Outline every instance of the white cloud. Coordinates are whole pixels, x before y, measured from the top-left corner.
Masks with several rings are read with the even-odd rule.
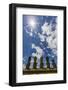
[[[38,33],[38,35],[40,39],[41,42],[44,42],[45,40],[45,36],[42,34]]]
[[[56,30],[52,31],[52,27],[55,25],[51,23],[54,21],[52,20],[49,25],[48,22],[46,22],[41,26],[42,33],[37,33],[38,34],[38,36],[40,38],[41,44],[42,42],[45,42],[45,38],[48,44],[48,48],[51,48],[54,54],[56,54],[56,50],[57,50],[57,25],[56,28],[55,28]],[[40,58],[41,55],[42,55],[43,51],[42,49],[34,44],[32,44],[32,48],[36,49],[36,53],[32,53],[32,56],[36,56],[36,57]],[[33,36],[33,30],[32,29],[29,31],[27,30],[26,31],[32,37]],[[45,35],[45,34],[47,34]],[[47,35],[47,36],[46,35]]]
[[[52,32],[50,36],[46,37],[46,41],[48,42],[48,47],[50,48],[54,51],[56,51],[57,47],[57,38],[56,33],[57,35],[56,31],[56,30]],[[54,49],[55,50],[53,50],[53,49]],[[55,54],[56,54],[56,53],[55,52]]]
[[[35,46],[34,42],[33,44],[32,42],[32,48],[36,47]]]
[[[45,42],[45,38],[48,44],[48,48],[51,48],[54,54],[56,54],[57,51],[57,30],[52,31],[52,22],[49,24],[46,21],[44,24],[41,28],[42,29],[42,33],[40,34],[39,32],[38,35],[39,36],[41,42]],[[32,56],[35,56],[39,58],[42,56],[43,50],[39,47],[34,44],[32,44],[32,48],[36,49],[36,53],[32,53]],[[45,34],[47,34],[45,35]],[[47,35],[47,36],[46,36]]]
[[[32,56],[35,57],[36,56],[39,60],[40,58],[42,55],[39,53],[32,53]]]
[[[30,30],[26,29],[30,26],[27,25],[24,27],[27,34],[32,37],[33,35],[33,29],[31,28]]]
[[[29,35],[32,36],[33,36],[32,32],[31,31]]]
[[[57,30],[52,31],[52,21],[49,25],[46,21],[42,27],[41,26],[42,30],[42,35],[40,35],[44,38],[43,41],[46,37],[46,40],[48,44],[48,48],[51,48],[54,54],[56,54],[57,46]],[[44,37],[45,33],[47,36]],[[40,39],[41,39],[41,38],[40,37]]]
[[[46,21],[42,27],[41,26],[42,30],[42,34],[44,35],[45,34],[50,35],[51,33],[51,24],[48,24]]]
[[[43,54],[43,50],[38,46],[37,46],[34,44],[32,44],[32,49],[33,47],[36,51],[36,53],[32,53],[32,56],[35,56],[40,59],[40,58]]]
[[[33,32],[31,31],[26,30],[26,33],[30,36],[32,37],[33,36]]]
[[[57,54],[57,50],[55,49],[52,50],[55,55]]]

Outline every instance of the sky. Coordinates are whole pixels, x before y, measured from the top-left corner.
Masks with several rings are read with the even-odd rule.
[[[22,34],[23,32],[23,38],[22,36],[23,40],[23,49],[22,47],[23,52],[22,59],[23,57],[23,62],[24,66],[26,65],[28,61],[28,57],[30,56],[34,57],[35,55],[37,58],[38,64],[39,62],[39,60],[42,55],[43,57],[43,63],[47,62],[46,61],[46,55],[47,57],[48,55],[50,62],[53,58],[57,64],[57,16],[48,16],[32,15],[23,15],[22,17],[23,25],[22,30],[23,30]]]

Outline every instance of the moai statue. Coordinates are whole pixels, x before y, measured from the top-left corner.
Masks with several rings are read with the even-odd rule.
[[[36,68],[39,69],[40,67],[40,62],[38,57],[37,60],[37,64]]]
[[[46,58],[43,64],[43,68],[47,69],[45,68],[47,68]]]
[[[47,64],[45,62],[43,67],[46,69],[47,68]]]
[[[28,62],[26,66],[26,69],[29,69],[30,65],[31,57],[29,57],[28,60]]]
[[[43,68],[43,57],[41,57],[40,60],[40,68]]]
[[[47,55],[46,60],[47,68],[51,68],[50,67],[49,57]]]
[[[34,60],[33,69],[36,69],[37,65],[37,57],[35,55]]]
[[[35,58],[31,57],[30,66],[30,67],[28,68],[33,69],[34,59]]]
[[[53,65],[51,60],[50,63],[50,68],[53,69]]]
[[[53,68],[56,68],[57,67],[55,61],[53,59],[52,62]]]

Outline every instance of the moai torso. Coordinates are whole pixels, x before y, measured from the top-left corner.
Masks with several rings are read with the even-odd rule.
[[[47,68],[51,68],[50,67],[49,57],[47,55],[46,60]]]
[[[52,62],[53,68],[56,68],[57,67],[55,61],[53,59]]]
[[[30,66],[31,56],[30,58],[29,56],[28,61],[28,62],[26,66],[26,69],[31,69],[29,68]]]
[[[34,59],[32,56],[30,63],[30,67],[28,68],[33,69]]]
[[[34,60],[33,69],[36,69],[37,67],[37,57],[34,57]]]
[[[41,57],[40,60],[40,67],[42,70],[43,66],[43,57]]]

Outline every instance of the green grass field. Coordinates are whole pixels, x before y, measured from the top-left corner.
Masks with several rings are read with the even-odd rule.
[[[45,69],[31,69],[27,70],[27,69],[23,71],[24,76],[25,75],[36,74],[48,74],[51,73],[49,74],[53,73],[57,73],[57,69],[55,68],[52,69],[50,68],[51,69],[47,68]]]

